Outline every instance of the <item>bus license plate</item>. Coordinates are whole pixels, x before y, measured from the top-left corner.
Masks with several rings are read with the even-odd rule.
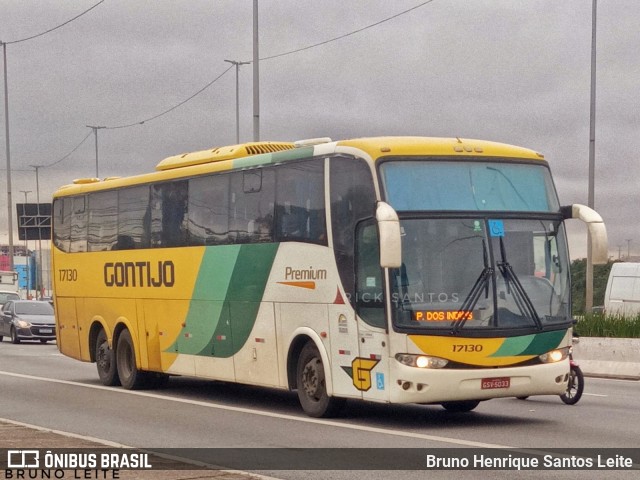
[[[481,380],[481,389],[491,389],[510,388],[510,377],[497,377],[495,378],[485,378]]]

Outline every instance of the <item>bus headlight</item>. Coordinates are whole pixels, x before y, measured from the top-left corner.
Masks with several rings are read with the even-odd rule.
[[[566,359],[569,354],[570,347],[565,347],[556,349],[543,354],[538,357],[542,363],[555,363]]]
[[[448,364],[448,360],[439,357],[435,357],[423,355],[407,354],[396,354],[395,358],[399,362],[405,365],[413,367],[422,368],[438,369],[444,367]]]

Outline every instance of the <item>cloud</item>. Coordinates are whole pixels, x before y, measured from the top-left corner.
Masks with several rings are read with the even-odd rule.
[[[534,2],[436,0],[407,14],[337,41],[260,63],[260,128],[263,139],[286,140],[323,136],[336,139],[381,134],[409,134],[482,138],[525,146],[544,153],[552,167],[561,201],[587,203],[591,19],[591,2],[545,0]],[[229,67],[223,60],[252,60],[252,2],[223,1],[153,1],[109,0],[80,19],[42,38],[8,46],[13,191],[33,190],[34,174],[29,165],[47,165],[63,157],[85,137],[88,125],[120,126],[149,118],[186,99]],[[628,238],[640,249],[637,222],[632,221],[637,197],[630,182],[640,174],[634,146],[639,113],[640,62],[637,58],[639,2],[613,0],[599,3],[596,163],[596,206],[607,222],[613,251]],[[166,156],[235,142],[235,74],[233,70],[201,94],[173,112],[145,124],[123,129],[99,130],[100,175],[128,175],[152,170]],[[420,1],[304,2],[284,0],[260,2],[260,54],[265,57],[301,48],[346,34],[417,5]],[[0,24],[3,40],[12,41],[53,27],[96,2],[5,0]],[[94,141],[89,141],[58,166],[42,171],[41,194],[46,200],[60,184],[95,173]],[[241,140],[253,137],[252,65],[240,67]],[[0,198],[0,216],[6,215],[6,198]]]

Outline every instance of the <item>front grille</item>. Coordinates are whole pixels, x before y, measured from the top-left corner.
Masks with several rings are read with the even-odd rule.
[[[31,329],[31,334],[35,336],[55,336],[55,325],[32,325]]]

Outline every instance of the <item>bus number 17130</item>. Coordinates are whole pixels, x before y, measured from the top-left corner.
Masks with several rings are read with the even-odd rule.
[[[76,269],[60,269],[59,272],[59,280],[62,282],[74,282],[78,280],[78,273]]]
[[[453,344],[452,347],[453,352],[480,352],[483,350],[483,346],[480,344]]]

